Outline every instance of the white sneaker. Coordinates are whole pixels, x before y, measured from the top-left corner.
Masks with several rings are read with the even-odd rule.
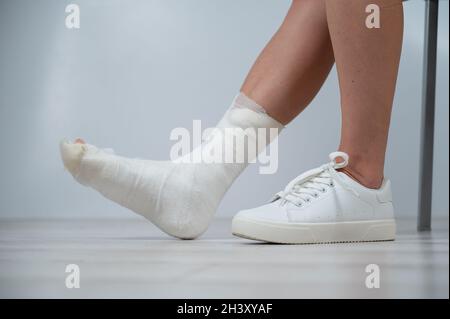
[[[304,244],[311,243],[356,242],[394,240],[396,229],[393,210],[390,180],[384,180],[382,186],[378,189],[370,189],[365,187],[345,174],[335,170],[344,167],[348,164],[348,154],[341,152],[330,153],[331,162],[320,167],[306,172],[296,178],[288,184],[284,191],[279,192],[270,203],[256,208],[240,211],[232,220],[232,234],[244,238],[276,243]],[[338,158],[342,158],[343,162],[336,163]]]

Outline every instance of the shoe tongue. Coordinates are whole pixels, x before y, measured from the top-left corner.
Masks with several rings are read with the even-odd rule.
[[[326,171],[322,172],[322,173],[318,175],[318,177],[329,178],[331,178],[331,176],[329,172],[327,171]]]

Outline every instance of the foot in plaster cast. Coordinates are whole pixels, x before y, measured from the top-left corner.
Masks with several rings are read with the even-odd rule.
[[[193,239],[202,234],[207,228],[223,196],[233,182],[245,168],[251,159],[243,163],[190,163],[166,161],[157,161],[127,158],[116,155],[109,151],[100,149],[78,138],[74,143],[63,141],[60,146],[61,156],[65,167],[79,183],[93,188],[109,199],[145,217],[166,233],[173,236],[184,239]],[[279,132],[283,126],[265,113],[261,107],[241,93],[236,98],[231,106],[217,126],[218,131],[223,131],[228,128],[235,128],[244,130],[248,128],[276,128]],[[202,146],[208,146],[196,148],[193,152],[201,152],[217,144],[224,145],[233,136],[212,133]]]

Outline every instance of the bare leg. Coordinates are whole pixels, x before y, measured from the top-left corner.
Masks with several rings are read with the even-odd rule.
[[[330,33],[338,72],[341,96],[342,120],[342,127],[340,149],[350,155],[350,162],[345,172],[369,188],[377,188],[382,184],[385,156],[391,112],[397,76],[402,43],[403,27],[403,9],[401,0],[326,0],[326,9]],[[364,23],[368,15],[365,11],[367,4],[377,4],[380,8],[381,28],[368,29]]]
[[[280,122],[286,124],[296,117],[311,101],[320,89],[334,63],[333,52],[328,30],[324,0],[294,0],[288,13],[282,25],[257,59],[242,87],[241,91],[264,107],[269,114]]]

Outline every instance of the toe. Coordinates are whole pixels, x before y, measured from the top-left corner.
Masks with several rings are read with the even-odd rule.
[[[85,144],[77,142],[71,143],[63,140],[60,144],[60,149],[61,157],[63,161],[65,168],[74,176],[78,175],[81,161],[86,150]]]

